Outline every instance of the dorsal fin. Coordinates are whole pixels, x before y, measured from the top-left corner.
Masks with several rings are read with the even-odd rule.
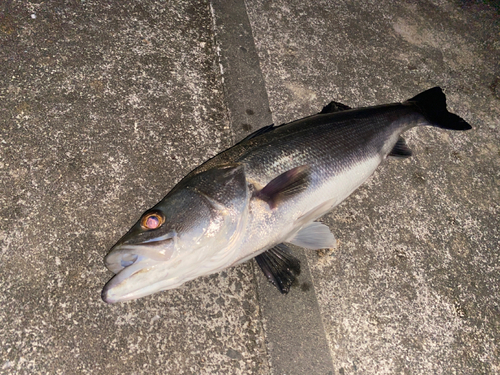
[[[319,114],[323,114],[332,113],[338,112],[351,109],[349,106],[333,101],[331,102],[323,108]]]
[[[242,140],[239,142],[244,142],[248,140],[256,137],[260,135],[271,131],[275,129],[274,124],[270,124],[272,125],[265,126],[261,128],[257,129],[257,130],[250,134]]]
[[[318,114],[322,114],[333,113],[351,109],[351,107],[335,101],[332,101],[324,107]],[[258,129],[241,140],[240,143],[272,131],[277,127],[272,124]]]

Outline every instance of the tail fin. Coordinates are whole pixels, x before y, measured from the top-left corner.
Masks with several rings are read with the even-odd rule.
[[[473,128],[464,120],[455,114],[448,112],[446,105],[446,99],[445,95],[440,87],[435,87],[425,91],[406,101],[405,103],[415,105],[430,124],[444,129],[459,130],[461,131]]]

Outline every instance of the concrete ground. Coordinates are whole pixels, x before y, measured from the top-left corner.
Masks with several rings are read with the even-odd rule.
[[[500,39],[499,10],[494,2],[435,0],[414,2],[372,1],[368,2],[275,0],[191,1],[1,1],[0,8],[0,373],[5,374],[365,374],[500,374]],[[106,252],[146,209],[157,203],[187,172],[259,127],[274,123],[279,124],[317,112],[333,99],[353,107],[400,101],[438,84],[447,94],[449,108],[474,126],[466,134],[425,128],[409,130],[405,137],[414,154],[411,159],[386,161],[369,181],[324,219],[339,240],[336,249],[325,251],[293,250],[302,260],[304,271],[288,296],[283,297],[264,280],[253,261],[140,300],[113,305],[102,303],[99,292],[111,275],[102,262]]]

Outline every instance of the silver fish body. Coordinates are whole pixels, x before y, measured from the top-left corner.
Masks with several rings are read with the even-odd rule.
[[[276,127],[267,127],[211,159],[194,170],[176,185],[166,197],[144,215],[112,249],[105,259],[106,266],[116,275],[107,283],[102,292],[103,301],[111,303],[138,298],[163,290],[171,289],[197,277],[213,273],[255,257],[283,243],[290,243],[312,249],[334,247],[335,239],[326,226],[314,221],[338,205],[363,183],[389,154],[406,157],[412,154],[400,136],[405,130],[420,125],[428,125],[455,130],[466,130],[472,128],[464,120],[446,110],[445,97],[440,88],[432,88],[405,102],[351,110],[333,103],[319,114]]]

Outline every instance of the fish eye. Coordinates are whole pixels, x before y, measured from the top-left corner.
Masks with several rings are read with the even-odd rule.
[[[157,212],[151,212],[144,215],[141,220],[141,226],[145,229],[150,230],[159,228],[164,222],[165,220],[164,216],[161,213]]]

